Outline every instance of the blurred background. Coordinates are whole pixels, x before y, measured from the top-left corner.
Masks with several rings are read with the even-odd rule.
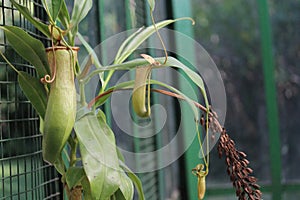
[[[300,115],[300,1],[296,0],[281,1],[277,0],[251,0],[247,1],[237,0],[166,0],[157,2],[154,14],[156,21],[187,16],[192,17],[196,22],[195,26],[180,22],[168,27],[192,37],[206,49],[218,67],[224,82],[227,98],[227,112],[225,126],[230,136],[235,140],[237,148],[247,153],[250,166],[259,180],[264,200],[300,200],[300,148],[298,144],[300,137],[298,127]],[[31,106],[22,93],[16,81],[16,74],[0,59],[0,199],[61,199],[60,179],[53,168],[42,161],[41,148],[41,137],[39,133],[39,119]],[[94,2],[93,8],[87,18],[81,25],[81,33],[93,47],[115,34],[133,28],[150,25],[149,8],[146,0],[100,0]],[[199,148],[196,140],[181,158],[165,168],[152,172],[138,174],[142,181],[147,200],[165,199],[172,200],[182,199],[197,200],[197,178],[191,174],[191,170],[199,161],[197,157]],[[158,95],[153,95],[153,102],[162,104],[166,108],[168,116],[167,122],[163,129],[156,133],[153,126],[151,130],[157,134],[147,139],[131,138],[120,129],[111,117],[109,104],[104,107],[117,138],[118,146],[134,152],[145,152],[159,149],[168,143],[174,136],[181,119],[186,131],[194,124],[193,120],[183,120],[190,117],[178,110],[178,102],[172,98]],[[236,199],[234,190],[227,174],[224,159],[219,159],[216,148],[211,151],[210,173],[207,179],[207,200],[229,200]],[[1,0],[0,5],[0,25],[16,25],[25,29],[32,35],[42,40],[46,46],[50,44],[43,36],[13,8],[8,0]],[[0,32],[0,47],[19,69],[35,75],[35,71],[10,48],[2,32]],[[38,19],[45,20],[45,14],[38,0],[21,0]],[[183,48],[198,59],[193,46],[187,46],[172,36],[162,35],[167,45],[174,45],[178,50]],[[178,88],[184,89],[184,84],[173,72],[163,71],[159,73],[154,73],[153,78],[166,78],[178,83]],[[163,157],[157,156],[138,159],[134,161],[138,167],[142,168],[148,165],[157,165]],[[82,47],[79,61],[88,55]],[[115,73],[114,80],[118,80],[122,73]],[[72,0],[67,0],[68,4],[72,8]],[[161,52],[151,52],[155,55],[162,55]],[[155,118],[155,124],[160,122]],[[137,133],[141,130],[133,130]]]

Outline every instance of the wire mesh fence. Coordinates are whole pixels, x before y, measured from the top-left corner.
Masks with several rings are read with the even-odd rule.
[[[28,199],[32,200],[49,199],[60,199],[59,179],[53,167],[43,162],[41,149],[42,139],[39,130],[39,119],[33,108],[22,92],[17,82],[17,73],[12,70],[1,58],[0,61],[0,200],[7,199]],[[0,0],[0,25],[14,25],[22,28],[35,37],[41,39],[45,44],[47,41],[39,32],[35,30],[33,26],[22,17],[18,11],[14,9],[8,0]],[[18,70],[25,71],[34,76],[36,71],[25,61],[18,56],[12,49],[7,42],[4,33],[0,31],[0,49]],[[31,13],[42,20],[45,16],[44,12],[39,1],[34,0],[21,0],[18,2],[27,7]]]

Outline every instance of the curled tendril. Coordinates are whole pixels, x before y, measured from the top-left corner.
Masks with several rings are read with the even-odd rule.
[[[53,35],[53,31],[54,27],[51,23],[51,25],[49,25],[51,34],[51,42],[52,46],[53,58],[54,64],[53,68],[52,72],[53,70],[52,79],[51,77],[49,74],[45,75],[42,79],[41,77],[41,82],[44,83],[49,83],[49,84],[54,82],[56,75],[56,59],[54,43],[53,38],[54,40]]]
[[[56,69],[55,67],[55,72],[53,74],[52,79],[51,77],[49,74],[45,75],[42,79],[41,77],[41,82],[44,83],[50,83],[54,82],[56,75]]]

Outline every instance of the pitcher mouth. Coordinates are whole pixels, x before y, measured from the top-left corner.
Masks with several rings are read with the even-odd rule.
[[[53,46],[55,47],[50,47],[46,48],[46,52],[52,51],[55,50],[55,51],[58,50],[69,50],[70,48],[65,46]],[[79,51],[80,47],[71,47],[72,50],[75,51]]]

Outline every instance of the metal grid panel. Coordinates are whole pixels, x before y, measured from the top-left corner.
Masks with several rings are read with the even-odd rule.
[[[33,108],[20,89],[17,82],[17,75],[1,58],[0,63],[0,154],[0,199],[59,199],[59,180],[53,167],[44,163],[42,157],[41,145],[42,143],[42,138],[39,132],[39,119]],[[32,25],[23,18],[17,10],[13,9],[9,1],[3,0],[0,3],[0,25],[15,25],[23,28],[35,37],[46,41],[40,33],[34,29]],[[35,71],[32,67],[16,54],[8,44],[2,31],[0,34],[0,47],[10,61],[20,70],[25,71],[34,76],[35,76]],[[36,16],[44,18],[43,10],[37,2],[29,0],[19,1],[25,6]]]

